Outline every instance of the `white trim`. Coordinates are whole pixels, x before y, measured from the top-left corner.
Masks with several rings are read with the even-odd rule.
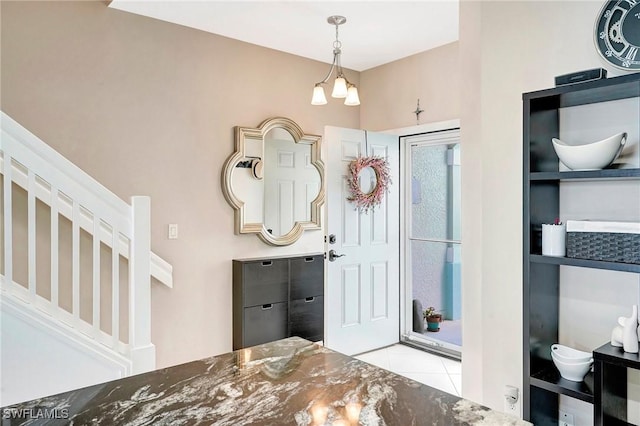
[[[4,228],[3,227],[4,236],[4,272],[7,278],[12,282],[13,276],[13,262],[12,249],[13,229],[12,220],[13,214],[3,214]],[[5,167],[5,155],[2,151],[2,169],[4,178],[3,181],[3,196],[4,212],[12,212],[12,160],[10,156],[7,157],[9,167]]]
[[[453,119],[444,121],[429,123],[407,127],[384,130],[380,133],[393,134],[403,137],[439,131],[451,129],[460,129],[460,119]]]

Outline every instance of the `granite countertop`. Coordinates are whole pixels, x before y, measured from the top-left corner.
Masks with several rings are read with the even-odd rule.
[[[84,388],[3,408],[2,425],[31,425],[36,424],[59,425],[210,425],[386,425],[524,425],[528,423],[395,374],[296,337],[278,341]]]

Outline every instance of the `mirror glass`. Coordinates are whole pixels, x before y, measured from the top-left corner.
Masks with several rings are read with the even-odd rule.
[[[311,221],[311,204],[319,194],[321,181],[319,172],[311,162],[312,146],[302,143],[296,143],[289,132],[281,128],[273,128],[264,136],[264,224],[268,232],[277,237],[284,235],[291,231],[296,222]]]
[[[256,233],[264,241],[273,245],[290,245],[299,238],[304,230],[313,229],[320,229],[320,213],[324,199],[323,164],[320,158],[320,136],[304,134],[295,122],[285,118],[275,118],[264,121],[257,129],[236,127],[236,150],[226,162],[223,177],[223,190],[225,197],[235,210],[235,233]]]
[[[377,183],[377,177],[373,168],[368,166],[361,169],[358,175],[358,181],[359,187],[363,194],[368,194],[372,192],[375,188]]]

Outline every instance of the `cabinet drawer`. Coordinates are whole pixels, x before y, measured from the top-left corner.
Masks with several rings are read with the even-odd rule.
[[[324,309],[323,296],[316,296],[303,299],[292,300],[290,304],[290,336],[298,336],[313,341],[323,340],[324,330]]]
[[[243,306],[247,307],[261,305],[271,303],[286,302],[288,299],[288,263],[286,259],[280,259],[276,260],[268,260],[246,263],[243,267]]]
[[[279,303],[267,304],[244,309],[243,327],[244,331],[243,347],[247,347],[286,338],[288,334],[288,321],[287,302]]]
[[[324,281],[324,259],[323,255],[310,256],[291,259],[290,264],[291,270],[290,274],[291,286],[291,300],[303,299],[307,297],[323,295]]]

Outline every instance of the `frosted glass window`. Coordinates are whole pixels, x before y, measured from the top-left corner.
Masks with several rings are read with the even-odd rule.
[[[412,173],[411,184],[411,238],[422,239],[451,240],[460,241],[460,177],[459,154],[459,143],[449,145],[419,145],[411,147],[411,169]]]

